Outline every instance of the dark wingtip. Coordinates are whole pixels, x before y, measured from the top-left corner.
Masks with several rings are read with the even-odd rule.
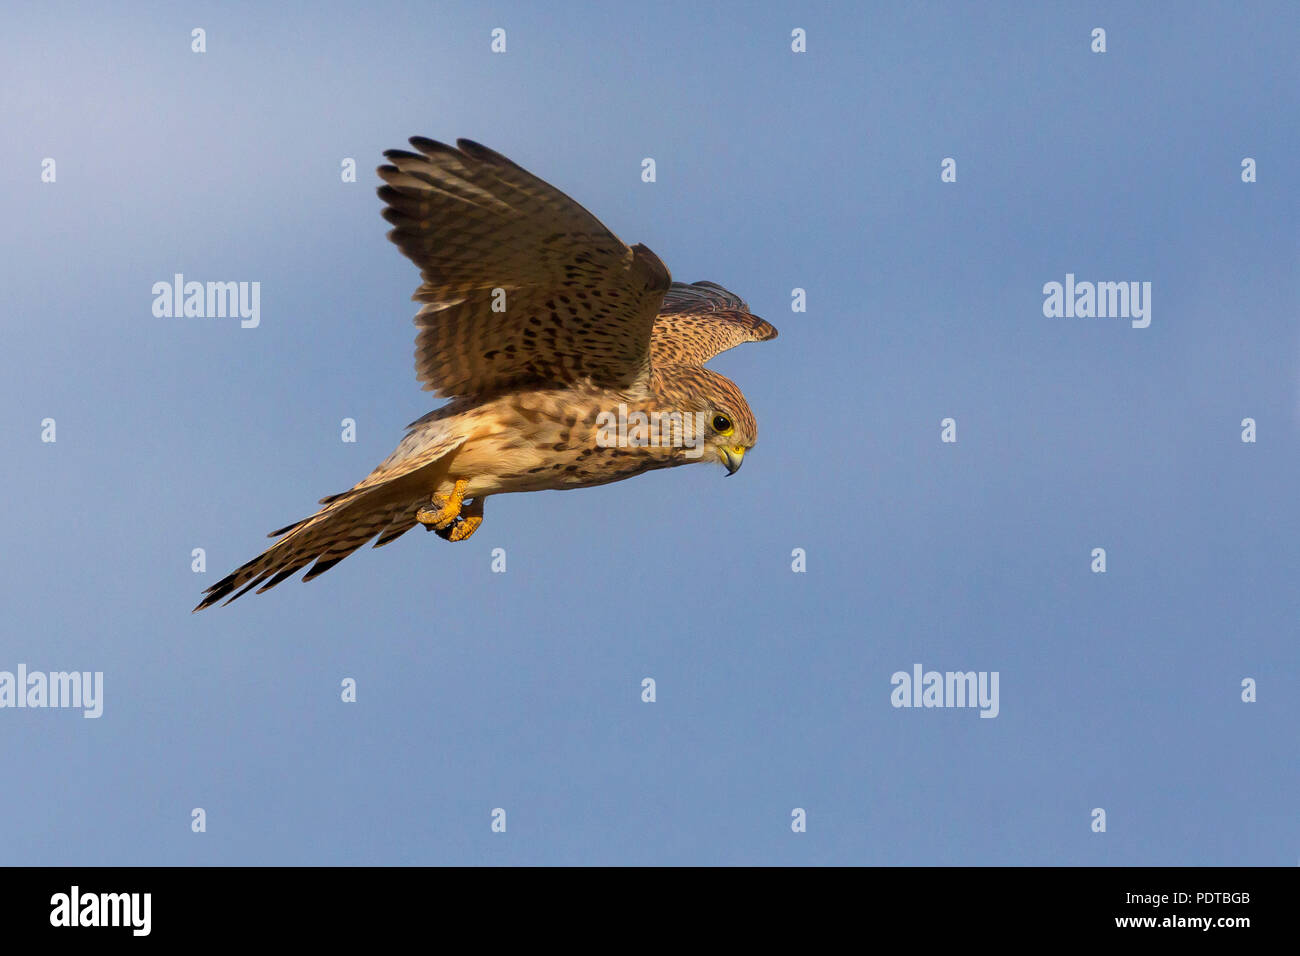
[[[470,139],[460,138],[457,142],[457,146],[463,154],[477,161],[512,167],[517,165],[506,157],[492,149]]]
[[[383,151],[383,156],[389,160],[410,159],[423,159],[424,157],[419,153],[414,153],[407,150],[399,149],[390,149]]]
[[[457,151],[454,148],[444,143],[422,136],[412,136],[407,140],[410,144],[422,153],[426,155],[433,155],[441,153],[453,153]]]

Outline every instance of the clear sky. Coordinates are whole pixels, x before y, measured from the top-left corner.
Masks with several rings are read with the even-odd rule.
[[[103,671],[103,712],[0,708],[0,862],[28,864],[1292,864],[1298,861],[1300,342],[1297,313],[1300,7],[1281,4],[664,4],[131,4],[10,4],[0,42],[0,194],[5,316],[0,401],[6,488],[0,671]],[[201,590],[264,547],[265,535],[366,474],[434,403],[412,374],[414,268],[385,238],[373,168],[411,135],[483,141],[572,195],[626,241],[647,243],[682,281],[720,281],[780,329],[779,339],[720,355],[713,366],[741,384],[760,424],[758,445],[732,479],[718,467],[685,467],[591,490],[495,497],[475,538],[453,546],[417,529],[385,549],[360,551],[322,577],[191,616]],[[260,282],[260,321],[154,317],[152,284],[186,279]],[[998,716],[967,708],[894,708],[892,674],[923,670],[998,672]],[[1150,322],[1044,316],[1045,284],[1075,280],[1150,282]],[[340,181],[343,159],[356,159],[358,182]]]

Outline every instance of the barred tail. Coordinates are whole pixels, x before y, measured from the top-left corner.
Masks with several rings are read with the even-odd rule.
[[[272,533],[271,537],[284,536],[268,549],[207,589],[203,599],[194,609],[195,613],[225,599],[227,604],[259,584],[258,593],[273,587],[315,561],[303,580],[308,581],[334,566],[378,534],[375,548],[391,542],[415,525],[415,513],[428,497],[400,486],[408,483],[399,481],[373,488],[360,489],[323,499],[324,507],[314,514]]]

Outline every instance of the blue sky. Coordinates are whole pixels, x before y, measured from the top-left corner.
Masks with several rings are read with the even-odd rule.
[[[0,708],[0,862],[27,864],[1294,864],[1300,857],[1297,679],[1300,357],[1297,311],[1298,8],[1290,4],[893,4],[559,4],[364,5],[138,4],[113,16],[90,4],[14,4],[0,43],[0,188],[6,317],[0,397],[8,488],[0,669],[103,671],[105,713]],[[761,428],[743,472],[682,468],[592,490],[496,497],[476,538],[455,547],[417,531],[380,551],[360,551],[321,578],[191,616],[199,591],[263,548],[265,535],[366,474],[433,403],[412,375],[414,267],[385,239],[373,168],[412,134],[483,141],[572,195],[626,241],[646,243],[682,281],[720,281],[781,329],[777,340],[723,354],[712,364],[743,387]],[[179,271],[194,279],[261,282],[261,321],[153,317],[151,287]],[[924,669],[999,672],[1000,712],[891,707],[892,673]],[[1151,282],[1152,323],[1043,316],[1044,283],[1081,280]],[[358,183],[340,182],[342,158],[357,159]],[[191,28],[206,29],[207,53],[190,52]],[[1089,51],[1092,28],[1107,30],[1107,53]],[[807,30],[807,53],[790,52],[793,28]],[[343,678],[357,680],[357,703],[339,700]],[[507,53],[489,51],[494,27],[506,29]],[[1258,182],[1241,182],[1242,158],[1256,159]],[[491,549],[506,549],[507,573],[491,572]],[[944,157],[957,160],[957,182],[939,181]],[[1090,571],[1093,548],[1106,548],[1107,573]],[[642,158],[656,159],[657,182],[640,181]],[[495,807],[507,810],[507,833],[490,832]],[[794,807],[807,810],[807,833],[791,832]],[[940,442],[940,421],[951,416],[958,442]],[[356,419],[357,442],[340,441],[342,419]],[[807,312],[791,312],[793,288],[807,290]],[[792,549],[806,549],[807,572],[791,572]],[[656,680],[657,702],[641,702],[642,678]]]

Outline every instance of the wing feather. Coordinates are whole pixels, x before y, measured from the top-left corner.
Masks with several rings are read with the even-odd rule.
[[[682,283],[674,282],[666,294],[652,332],[651,351],[653,365],[702,365],[719,353],[745,342],[770,340],[779,334],[773,325],[749,312],[748,305],[735,294],[712,282]]]
[[[391,164],[379,168],[384,217],[394,226],[388,237],[420,268],[423,282],[412,298],[424,304],[417,316],[416,371],[425,388],[441,396],[476,395],[509,388],[568,384],[584,378],[622,388],[648,376],[650,333],[670,276],[660,259],[642,245],[628,247],[577,202],[494,151],[462,138],[457,148],[416,136],[410,142],[418,152],[391,150],[385,153]]]

